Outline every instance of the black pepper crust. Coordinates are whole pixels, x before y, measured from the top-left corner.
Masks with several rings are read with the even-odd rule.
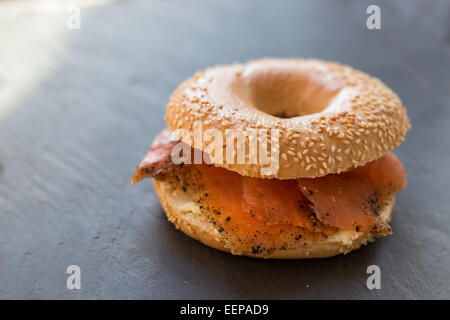
[[[310,244],[318,239],[325,239],[326,235],[320,232],[319,222],[313,222],[313,225],[317,227],[317,232],[313,233],[301,227],[289,226],[284,230],[280,230],[276,238],[270,239],[271,235],[266,232],[256,230],[255,233],[244,238],[236,237],[236,233],[241,227],[237,221],[233,221],[229,214],[222,219],[220,217],[224,211],[224,207],[216,207],[215,202],[207,187],[202,182],[202,172],[197,165],[190,165],[176,166],[174,165],[167,168],[154,177],[156,180],[168,182],[176,188],[180,188],[184,192],[198,204],[201,211],[207,218],[210,224],[219,232],[221,239],[228,243],[230,248],[244,248],[254,254],[262,257],[266,257],[277,250],[286,250],[297,247],[301,245]],[[311,219],[317,220],[307,201],[299,203],[299,209],[309,210]],[[251,208],[248,213],[251,216],[256,218]]]

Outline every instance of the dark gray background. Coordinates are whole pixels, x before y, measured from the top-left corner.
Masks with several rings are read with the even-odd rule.
[[[70,31],[65,28],[65,14],[60,17],[40,11],[1,12],[0,51],[0,114],[0,298],[145,298],[249,298],[294,299],[450,298],[449,246],[450,74],[450,6],[448,1],[369,1],[381,5],[382,30],[370,31],[365,26],[367,1],[161,1],[127,1],[82,8],[82,29]],[[134,169],[145,153],[156,133],[164,127],[163,114],[170,94],[180,82],[206,66],[258,58],[264,56],[286,57],[301,56],[333,60],[350,65],[380,78],[400,96],[411,118],[412,129],[396,152],[408,171],[408,187],[398,195],[392,223],[394,234],[351,254],[323,260],[295,261],[267,261],[229,255],[206,247],[177,231],[167,222],[149,179],[134,186],[129,184]],[[71,264],[80,265],[82,273],[82,290],[66,290],[66,267]],[[372,264],[380,265],[382,274],[382,290],[366,289],[366,268]]]

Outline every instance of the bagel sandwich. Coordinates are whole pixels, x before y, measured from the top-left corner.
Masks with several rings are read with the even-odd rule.
[[[389,224],[397,193],[406,186],[406,173],[400,161],[391,151],[399,146],[410,126],[406,111],[397,95],[376,78],[337,63],[306,59],[263,59],[247,63],[212,67],[196,74],[177,87],[168,104],[165,119],[168,127],[155,138],[151,147],[135,171],[132,183],[152,177],[155,191],[169,220],[179,229],[189,236],[211,247],[234,254],[260,258],[300,259],[305,258],[323,258],[347,253],[392,232]]]

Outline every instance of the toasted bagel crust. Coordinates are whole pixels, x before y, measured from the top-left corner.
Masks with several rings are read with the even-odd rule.
[[[302,177],[313,178],[333,173],[339,173],[379,158],[399,145],[410,127],[407,115],[398,96],[377,79],[364,73],[336,63],[317,60],[291,59],[264,59],[244,64],[217,66],[198,73],[180,85],[174,93],[167,107],[166,119],[169,129],[177,133],[183,130],[191,135],[178,135],[180,139],[190,145],[205,151],[210,143],[205,139],[195,146],[192,137],[195,121],[201,121],[203,133],[209,129],[218,129],[225,138],[227,128],[250,135],[250,129],[266,129],[269,135],[279,129],[279,147],[273,145],[267,149],[268,157],[273,148],[278,152],[279,165],[277,171],[266,173],[262,169],[267,166],[260,161],[256,164],[235,164],[216,158],[211,159],[214,165],[235,171],[242,175],[263,178],[293,179]],[[249,139],[245,138],[245,150],[249,150]]]
[[[218,232],[201,212],[197,204],[190,199],[181,189],[178,189],[172,184],[154,179],[154,185],[156,193],[159,198],[169,220],[179,229],[187,235],[209,246],[222,251],[229,252],[233,254],[259,258],[282,259],[326,258],[340,254],[345,254],[375,240],[374,236],[366,233],[351,231],[339,231],[325,240],[318,241],[306,247],[303,246],[296,248],[286,250],[276,249],[269,255],[262,256],[251,251],[236,251],[229,247]],[[380,215],[385,222],[389,222],[391,218],[391,214],[395,201],[394,196],[389,202],[389,204]]]

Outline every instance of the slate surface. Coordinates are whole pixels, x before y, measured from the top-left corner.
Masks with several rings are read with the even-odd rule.
[[[449,1],[369,1],[381,5],[382,30],[370,31],[365,27],[367,1],[173,1],[124,1],[105,5],[82,8],[82,29],[69,31],[65,27],[66,15],[30,10],[2,10],[0,22],[0,161],[0,298],[66,298],[70,299],[117,298],[236,298],[311,299],[450,298],[449,201],[450,122],[450,5]],[[353,66],[380,78],[400,96],[408,110],[413,128],[396,152],[408,171],[408,187],[398,196],[392,224],[395,234],[349,255],[323,260],[299,261],[266,261],[228,255],[206,247],[176,231],[166,220],[149,180],[133,186],[129,184],[133,171],[149,146],[154,135],[164,127],[163,116],[168,97],[177,85],[196,71],[209,65],[244,61],[264,56],[290,57],[299,56],[333,60]],[[82,272],[82,290],[66,290],[66,267],[71,264],[80,265]],[[366,268],[373,264],[379,265],[382,273],[382,290],[368,290]]]

